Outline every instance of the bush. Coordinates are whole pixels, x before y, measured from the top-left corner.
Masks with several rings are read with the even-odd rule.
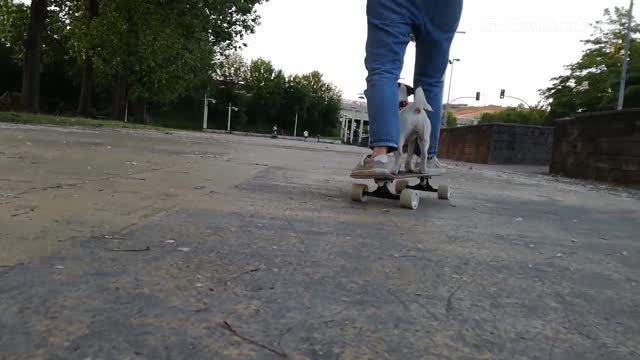
[[[497,123],[507,123],[527,125],[548,126],[554,126],[554,120],[551,118],[546,110],[539,108],[524,109],[508,108],[508,109],[495,113],[484,113],[481,117],[480,124]]]
[[[449,113],[446,126],[447,128],[453,128],[457,127],[458,123],[458,119],[457,118],[453,112],[449,111]],[[442,127],[444,127],[445,125],[444,121],[445,117],[445,112],[443,112],[442,119]]]

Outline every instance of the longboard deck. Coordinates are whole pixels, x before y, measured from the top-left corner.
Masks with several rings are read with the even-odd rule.
[[[397,174],[389,176],[362,176],[352,175],[351,178],[356,179],[365,180],[363,179],[384,180],[388,180],[392,181],[395,180],[416,178],[427,177],[439,176],[447,174],[445,170],[439,169],[441,170],[428,171],[425,173],[420,173],[401,171]]]

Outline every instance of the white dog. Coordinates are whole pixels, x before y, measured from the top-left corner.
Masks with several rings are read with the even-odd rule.
[[[407,154],[405,168],[406,172],[414,172],[412,165],[412,160],[414,153],[416,143],[420,145],[421,151],[420,161],[416,173],[427,173],[427,150],[430,145],[431,124],[426,111],[433,111],[426,99],[423,89],[420,87],[415,90],[414,101],[403,109],[400,114],[400,137],[398,147],[394,159],[394,165],[393,169],[396,174],[400,171],[404,143],[408,144]]]
[[[408,105],[409,96],[410,96],[414,95],[415,91],[413,87],[410,86],[400,82],[398,83],[399,105],[399,111],[400,111],[405,107]]]

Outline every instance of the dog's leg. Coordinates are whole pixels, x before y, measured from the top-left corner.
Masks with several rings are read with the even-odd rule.
[[[408,144],[408,150],[406,155],[405,170],[405,171],[409,172],[413,172],[414,170],[413,171],[412,161],[414,156],[417,139],[413,139],[415,140],[410,140]]]
[[[420,135],[417,140],[420,146],[421,150],[420,160],[418,170],[421,173],[426,173],[427,171],[427,151],[429,144],[429,140],[424,138],[424,133]]]

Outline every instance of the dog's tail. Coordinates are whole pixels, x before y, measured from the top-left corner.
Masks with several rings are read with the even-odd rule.
[[[434,110],[432,108],[429,104],[426,99],[426,97],[422,88],[423,87],[419,87],[415,90],[414,101],[414,102],[418,109],[423,109],[430,112]]]

